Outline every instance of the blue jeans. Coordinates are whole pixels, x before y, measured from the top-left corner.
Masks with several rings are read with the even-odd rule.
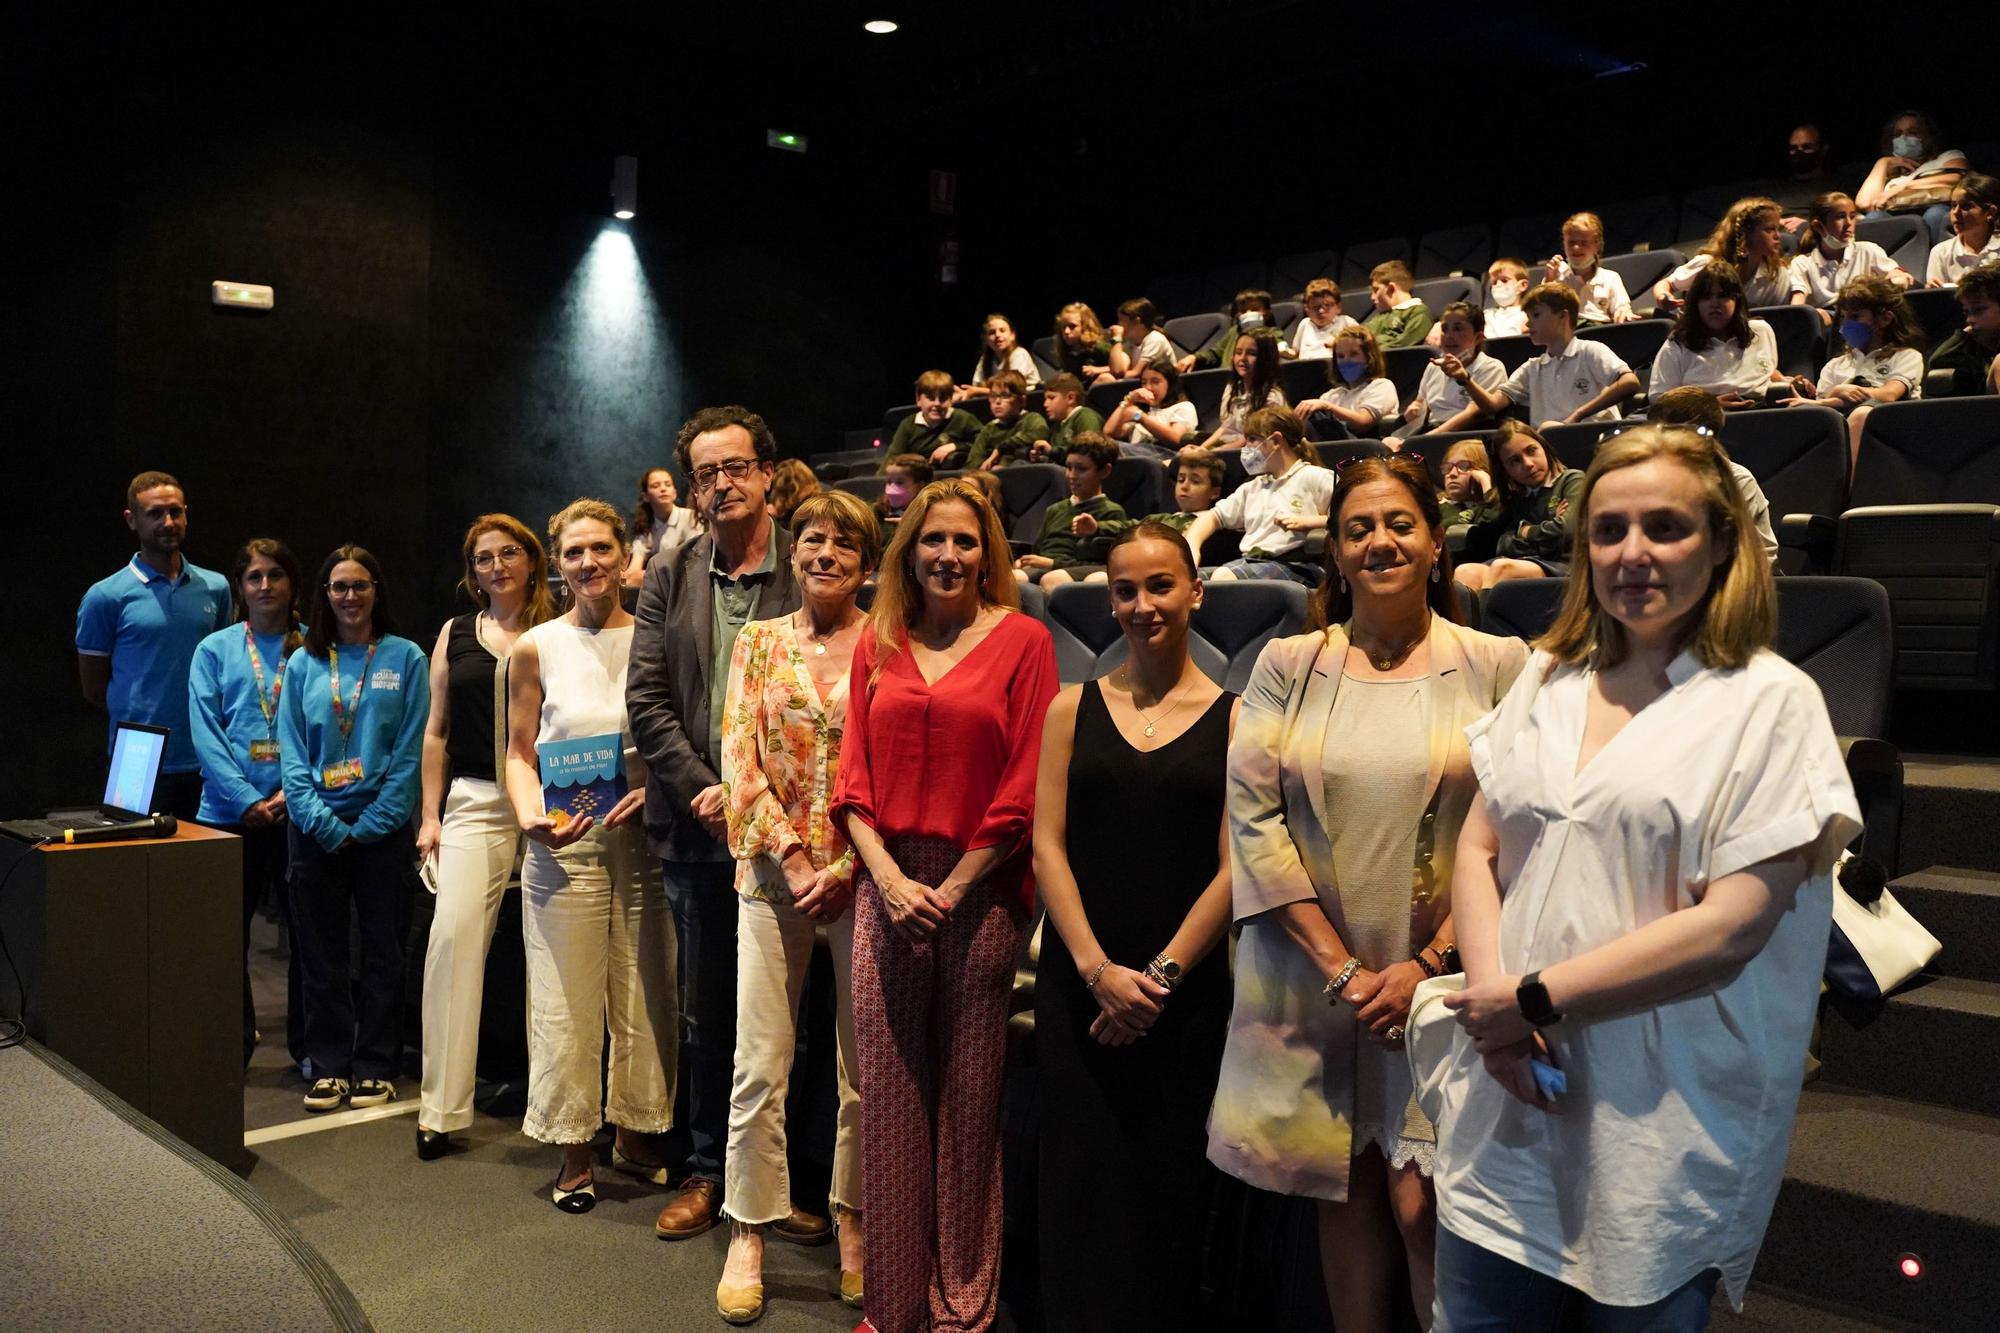
[[[1238,558],[1216,568],[1229,570],[1236,578],[1244,580],[1287,579],[1304,585],[1310,588],[1318,586],[1322,573],[1322,567],[1310,561],[1290,561],[1266,559]]]
[[[673,913],[678,946],[678,980],[681,1041],[674,1121],[687,1137],[686,1170],[692,1175],[721,1183],[727,1143],[736,1036],[736,938],[738,899],[734,889],[735,861],[662,863],[664,887]]]
[[[1438,1226],[1436,1256],[1436,1300],[1432,1333],[1511,1333],[1557,1329],[1566,1314],[1581,1312],[1581,1324],[1592,1333],[1697,1333],[1707,1327],[1719,1271],[1708,1269],[1660,1301],[1637,1308],[1605,1305],[1555,1279],[1490,1252]]]

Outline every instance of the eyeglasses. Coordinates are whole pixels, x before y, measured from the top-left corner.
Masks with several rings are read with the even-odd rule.
[[[473,557],[472,564],[475,570],[482,572],[490,571],[498,564],[516,564],[527,554],[522,546],[510,544],[499,548],[497,552],[490,551],[480,552]]]
[[[378,584],[372,580],[330,582],[325,586],[328,593],[335,597],[358,596],[371,592]]]
[[[697,493],[710,491],[715,485],[719,475],[725,475],[733,482],[739,482],[745,479],[758,463],[757,459],[730,459],[722,464],[705,466],[693,470],[690,479],[693,488]]]
[[[1444,462],[1441,466],[1441,471],[1447,475],[1459,472],[1474,470],[1474,464],[1461,458]]]

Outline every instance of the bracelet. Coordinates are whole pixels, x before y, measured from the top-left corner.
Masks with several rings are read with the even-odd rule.
[[[1095,988],[1104,972],[1109,966],[1108,956],[1105,960],[1101,961],[1086,984],[1086,989],[1094,994]]]
[[[1431,979],[1442,975],[1440,967],[1432,963],[1426,956],[1428,945],[1426,949],[1420,950],[1413,956],[1412,961],[1416,962]]]
[[[1331,1004],[1337,1001],[1345,986],[1349,984],[1360,968],[1358,957],[1351,956],[1338,974],[1325,985],[1323,994]]]

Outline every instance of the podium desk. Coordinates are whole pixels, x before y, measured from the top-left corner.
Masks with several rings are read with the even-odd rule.
[[[37,847],[0,836],[0,926],[27,990],[24,1016],[30,1035],[206,1155],[233,1169],[243,1158],[241,845],[234,835],[183,821],[172,838]],[[0,985],[11,989],[12,975],[0,974]]]

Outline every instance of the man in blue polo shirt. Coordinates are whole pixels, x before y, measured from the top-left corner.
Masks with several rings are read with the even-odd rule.
[[[192,821],[197,815],[202,787],[200,765],[188,725],[188,682],[193,651],[203,637],[230,624],[232,603],[227,579],[216,572],[194,566],[180,555],[187,524],[187,506],[178,481],[162,471],[140,473],[128,486],[124,520],[137,536],[139,549],[127,566],[90,587],[79,605],[76,636],[80,683],[86,702],[108,711],[112,722],[131,721],[169,728],[170,736],[152,810]]]

